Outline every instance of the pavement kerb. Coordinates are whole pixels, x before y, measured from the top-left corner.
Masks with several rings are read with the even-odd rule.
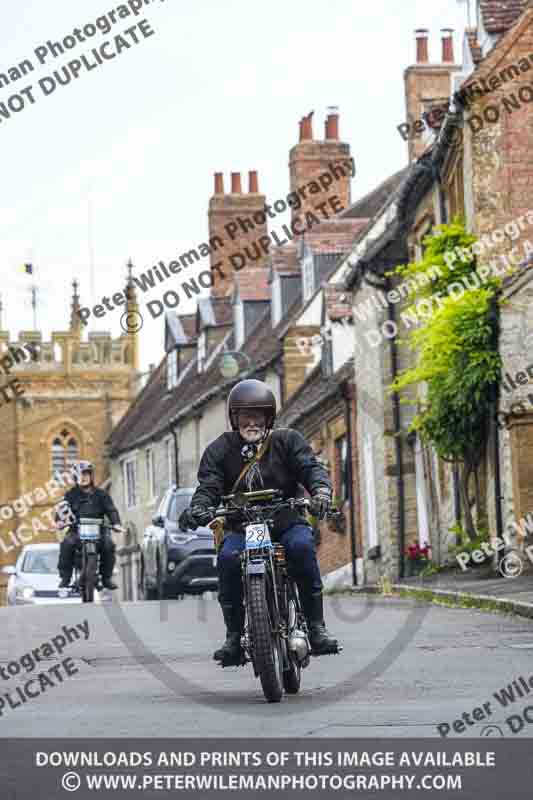
[[[392,589],[401,596],[415,596],[421,599],[431,602],[440,598],[453,602],[458,607],[464,607],[465,603],[469,607],[506,613],[513,613],[517,615],[533,619],[533,604],[506,598],[501,598],[489,595],[477,595],[466,592],[424,588],[409,584],[393,584]]]
[[[496,611],[502,613],[509,613],[528,618],[533,619],[533,604],[506,598],[500,598],[490,595],[478,595],[467,592],[437,589],[423,588],[418,585],[406,584],[392,584],[390,588],[394,595],[384,593],[377,586],[357,587],[348,587],[336,590],[326,590],[323,594],[331,596],[342,594],[362,595],[367,594],[378,594],[384,598],[391,597],[416,597],[429,603],[440,598],[447,600],[459,608],[467,607],[490,611]]]

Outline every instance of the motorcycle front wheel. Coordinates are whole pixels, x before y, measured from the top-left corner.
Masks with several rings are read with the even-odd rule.
[[[272,621],[266,594],[266,583],[264,575],[250,575],[249,580],[248,609],[249,624],[252,642],[254,665],[260,679],[264,695],[268,702],[280,702],[283,692],[283,666],[278,637],[273,631]]]
[[[85,553],[84,568],[80,581],[82,588],[82,599],[84,603],[94,603],[94,593],[97,581],[97,553]]]

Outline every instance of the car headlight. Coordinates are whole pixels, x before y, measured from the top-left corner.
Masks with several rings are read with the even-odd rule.
[[[29,586],[17,586],[16,591],[16,595],[26,600],[28,600],[32,598],[34,594],[34,589]]]
[[[193,534],[181,533],[169,533],[168,538],[170,543],[178,545],[184,545],[197,538],[197,536]]]

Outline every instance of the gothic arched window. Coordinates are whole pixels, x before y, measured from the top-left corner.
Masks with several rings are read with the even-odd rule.
[[[69,467],[79,459],[79,448],[76,440],[65,427],[59,435],[54,438],[51,450],[52,474],[65,472]]]

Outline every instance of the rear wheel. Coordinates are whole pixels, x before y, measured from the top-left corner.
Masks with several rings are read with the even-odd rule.
[[[84,603],[94,603],[94,593],[97,580],[97,553],[85,553],[85,559],[84,570],[82,576],[82,599]]]
[[[263,575],[250,575],[249,580],[248,613],[253,650],[254,664],[260,679],[265,698],[270,702],[280,702],[283,691],[283,667],[278,636],[273,633],[271,617],[266,596],[266,583]]]

